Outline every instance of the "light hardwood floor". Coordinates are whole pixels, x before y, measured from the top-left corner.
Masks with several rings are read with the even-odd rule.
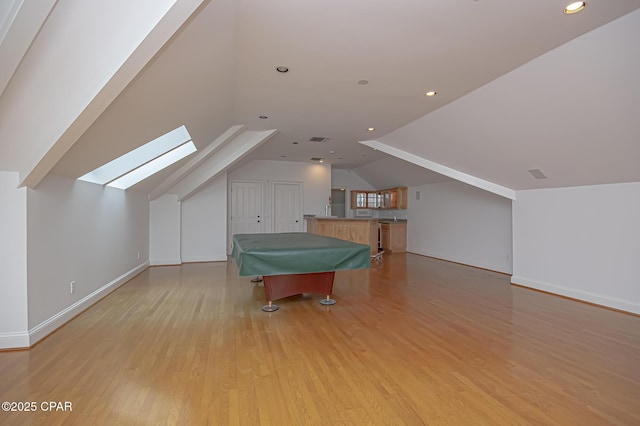
[[[238,276],[234,264],[210,263],[150,268],[28,351],[0,353],[0,401],[71,401],[72,412],[0,413],[0,425],[52,424],[107,425],[185,424],[374,425],[640,425],[640,317],[629,315],[509,285],[509,276],[410,254],[393,254],[370,270],[337,272],[333,295],[338,304],[326,308],[318,303],[322,295],[298,296],[279,301],[280,311],[268,314],[259,310],[264,301],[262,287]]]

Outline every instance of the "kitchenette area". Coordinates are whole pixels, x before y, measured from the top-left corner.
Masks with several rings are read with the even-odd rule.
[[[354,190],[350,191],[350,205],[352,212],[352,217],[338,217],[329,215],[305,215],[307,232],[328,236],[369,245],[373,256],[383,250],[386,254],[406,252],[407,240],[407,221],[406,217],[407,201],[407,187],[402,188],[393,188],[377,191],[362,191]],[[330,213],[329,208],[326,213]]]

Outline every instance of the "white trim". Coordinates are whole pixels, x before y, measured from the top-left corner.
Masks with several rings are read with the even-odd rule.
[[[0,333],[0,349],[28,349],[30,345],[29,344],[29,334],[26,332],[17,333],[13,332],[11,333]]]
[[[488,270],[500,273],[509,274],[512,272],[505,269],[505,265],[501,265],[482,262],[476,260],[463,258],[457,258],[429,252],[420,250],[416,250],[411,247],[407,247],[407,253],[411,253],[424,256],[469,266]]]
[[[149,262],[145,262],[113,280],[87,296],[46,320],[29,330],[29,346],[32,346],[40,340],[53,332],[68,322],[76,316],[143,271],[149,266]]]
[[[619,310],[636,314],[640,314],[640,305],[624,300],[589,292],[581,291],[557,285],[534,280],[519,276],[514,275],[511,279],[511,283],[517,285],[526,287],[587,302]]]
[[[182,256],[182,262],[185,263],[211,262],[227,261],[227,256],[217,255],[209,256],[211,255],[202,255],[198,256]]]
[[[167,259],[151,259],[150,262],[150,266],[161,266],[178,265],[182,264],[182,260],[179,258],[169,258]]]
[[[358,141],[362,144],[409,162],[451,178],[468,184],[493,193],[512,200],[516,200],[516,191],[512,189],[490,182],[423,158],[403,150],[396,148],[375,140],[368,141]]]

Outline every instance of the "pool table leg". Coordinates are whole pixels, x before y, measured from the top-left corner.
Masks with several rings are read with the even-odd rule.
[[[325,299],[320,300],[320,303],[324,305],[331,305],[336,304],[336,302],[335,300],[330,298],[330,295],[327,295]]]
[[[262,311],[269,312],[273,312],[278,310],[279,308],[279,306],[275,304],[272,304],[272,301],[268,301],[268,304],[261,307]]]

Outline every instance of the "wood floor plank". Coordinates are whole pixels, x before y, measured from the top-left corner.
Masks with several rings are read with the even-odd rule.
[[[606,309],[510,285],[509,276],[410,254],[393,254],[370,270],[336,272],[333,307],[318,304],[323,295],[295,296],[278,301],[280,311],[263,313],[264,288],[238,276],[234,264],[221,262],[150,268],[28,351],[0,352],[0,401],[72,401],[72,412],[0,412],[0,425],[113,424],[137,425],[158,424],[269,425],[273,424],[338,425],[461,425],[542,425],[640,425],[640,317]]]

